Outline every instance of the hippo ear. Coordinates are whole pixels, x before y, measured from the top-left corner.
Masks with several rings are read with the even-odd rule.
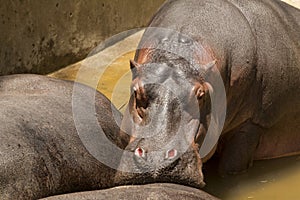
[[[140,64],[139,64],[133,60],[130,60],[130,67],[133,77],[133,79],[137,77],[139,69],[140,69]]]
[[[215,60],[213,61],[212,61],[203,66],[204,69],[206,73],[208,73],[212,70],[216,63],[216,60]]]
[[[139,64],[133,60],[130,60],[130,69],[132,70],[136,69],[134,70],[138,70],[140,68],[140,64]]]

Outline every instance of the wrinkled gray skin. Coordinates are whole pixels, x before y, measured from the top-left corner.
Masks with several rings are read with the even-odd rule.
[[[180,185],[170,184],[150,184],[148,185],[126,186],[117,187],[109,189],[103,190],[86,192],[70,194],[55,196],[43,199],[44,200],[87,200],[85,199],[94,200],[105,200],[109,199],[120,200],[142,200],[142,199],[161,200],[218,200],[218,198],[212,196],[200,190]]]
[[[173,176],[173,180],[195,186],[203,186],[203,180],[200,162],[193,160],[199,157],[199,147],[202,143],[210,122],[210,99],[208,91],[213,90],[212,95],[217,95],[219,91],[214,86],[214,78],[218,70],[223,78],[227,102],[227,110],[224,127],[217,146],[217,152],[220,157],[220,173],[224,175],[245,172],[255,159],[266,159],[296,154],[300,152],[300,28],[300,11],[280,1],[262,0],[218,0],[214,1],[206,0],[168,0],[153,18],[149,26],[171,29],[172,31],[160,31],[146,30],[139,46],[140,50],[136,52],[135,61],[130,61],[133,74],[132,88],[133,95],[130,100],[128,109],[124,116],[122,130],[132,135],[127,150],[134,152],[129,156],[124,154],[120,169],[126,166],[139,174],[131,174],[131,179],[138,183],[156,180],[164,182],[167,177]],[[179,155],[171,160],[165,158],[166,152],[173,149],[178,149]],[[207,160],[216,152],[215,148],[202,160]],[[188,150],[185,154],[180,143],[192,144],[188,146],[182,145]],[[120,174],[117,175],[117,180],[127,179]],[[143,179],[140,173],[148,175],[149,179]],[[157,84],[149,84],[151,80]],[[171,140],[177,134],[177,139]],[[183,35],[173,32],[178,31]]]
[[[72,110],[72,98],[73,82],[59,80],[37,75],[12,75],[0,77],[0,167],[0,199],[35,199],[63,193],[97,189],[110,187],[116,185],[112,181],[115,171],[96,160],[86,149],[82,143],[75,128]],[[96,111],[95,115],[108,138],[121,147],[124,146],[124,140],[118,137],[119,132],[119,128],[116,122],[121,120],[121,115],[106,97],[96,91],[95,104]],[[85,105],[89,105],[94,102],[88,100],[87,96],[94,94],[94,90],[86,86],[78,84],[78,86],[81,90],[78,99]],[[93,124],[86,124],[98,133],[99,128]],[[111,115],[114,111],[115,118]]]

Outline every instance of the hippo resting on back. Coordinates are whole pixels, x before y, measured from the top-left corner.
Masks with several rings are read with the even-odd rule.
[[[243,172],[251,165],[253,160],[274,158],[300,153],[300,11],[278,0],[214,0],[168,0],[153,18],[140,43],[134,59],[131,63],[133,78],[131,89],[133,94],[130,99],[128,108],[123,119],[122,130],[132,135],[127,149],[134,154],[123,158],[125,164],[134,171],[148,175],[150,181],[164,181],[171,177],[179,180],[185,177],[198,176],[198,181],[192,184],[203,185],[200,162],[194,160],[200,157],[199,152],[200,147],[207,146],[205,136],[211,137],[212,148],[201,157],[203,163],[217,152],[220,157],[220,171],[223,175]],[[213,115],[211,104],[219,100],[221,102],[215,104],[217,113]],[[207,132],[212,124],[216,127],[216,131]],[[222,100],[222,88],[226,94],[225,104]],[[221,78],[222,84],[218,85],[218,74]],[[183,143],[191,144],[185,148]],[[216,139],[209,134],[217,135]],[[147,178],[139,180],[145,182]],[[219,137],[218,129],[221,133]]]
[[[0,199],[36,199],[57,194],[110,187],[116,185],[112,180],[115,170],[103,164],[92,156],[81,141],[77,131],[84,126],[84,136],[104,134],[117,145],[122,147],[125,141],[119,137],[119,129],[117,122],[121,120],[121,115],[105,96],[86,86],[76,83],[77,93],[72,102],[73,82],[60,80],[37,75],[13,75],[0,77],[0,177]],[[85,107],[92,106],[96,109],[92,114],[95,118],[96,123],[89,119]],[[75,113],[79,111],[79,115],[88,120],[83,124],[78,122],[75,128]],[[75,99],[81,103],[74,106]],[[99,131],[99,124],[104,132]],[[104,151],[99,145],[99,151]]]

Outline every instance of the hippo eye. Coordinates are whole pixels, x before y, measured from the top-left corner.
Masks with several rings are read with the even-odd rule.
[[[148,107],[148,102],[146,97],[141,98],[140,96],[140,99],[135,91],[136,103],[136,107],[142,108],[145,109]]]
[[[176,149],[172,149],[168,151],[167,150],[166,157],[168,159],[172,159],[177,156],[177,150]]]
[[[145,157],[145,153],[144,149],[143,149],[139,147],[137,149],[136,147],[135,154],[136,156],[144,158]]]

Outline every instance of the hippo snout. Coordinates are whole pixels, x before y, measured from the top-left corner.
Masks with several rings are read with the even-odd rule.
[[[167,150],[159,151],[151,151],[139,147],[126,154],[124,154],[121,160],[119,168],[116,174],[115,179],[122,184],[134,184],[163,183],[176,183],[190,186],[198,188],[201,188],[205,186],[203,179],[202,170],[202,165],[201,160],[197,151],[192,147],[188,148],[185,152],[182,153],[178,150],[172,148]]]

